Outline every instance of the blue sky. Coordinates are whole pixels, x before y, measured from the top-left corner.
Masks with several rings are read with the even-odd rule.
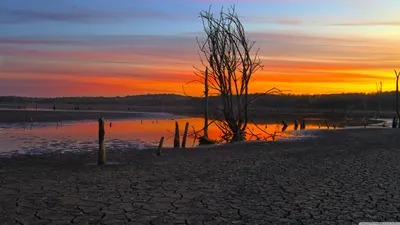
[[[197,14],[202,10],[207,10],[212,4],[212,11],[217,13],[222,6],[227,7],[234,4],[239,15],[251,39],[256,41],[266,68],[260,75],[255,85],[257,90],[263,87],[279,86],[297,93],[307,92],[317,84],[322,87],[311,92],[324,92],[373,91],[376,81],[390,81],[394,67],[400,64],[400,19],[398,15],[400,7],[400,0],[344,0],[328,1],[306,0],[227,1],[195,0],[150,0],[144,1],[128,0],[0,0],[0,95],[101,95],[104,85],[110,85],[116,89],[103,95],[119,95],[140,93],[181,92],[181,83],[194,78],[192,66],[198,63],[196,37],[202,37],[202,24]],[[47,87],[48,93],[38,87]],[[344,80],[346,84],[336,85]]]
[[[328,25],[338,24],[365,23],[365,24],[378,22],[383,23],[399,22],[396,16],[400,7],[400,2],[395,0],[371,1],[352,0],[348,1],[341,0],[337,1],[294,0],[272,1],[204,1],[150,0],[146,1],[124,0],[113,1],[105,0],[59,0],[55,1],[43,0],[1,0],[0,9],[1,36],[42,35],[46,36],[69,35],[127,35],[158,34],[180,34],[190,32],[201,32],[201,25],[197,17],[199,11],[208,8],[211,4],[214,10],[218,10],[220,7],[235,4],[239,15],[243,17],[244,23],[248,24],[248,29],[262,28],[285,29],[281,26],[305,25],[300,29],[310,31],[318,25],[329,30]]]

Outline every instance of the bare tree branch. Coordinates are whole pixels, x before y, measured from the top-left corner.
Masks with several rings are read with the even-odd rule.
[[[224,118],[216,124],[223,133],[222,138],[230,142],[244,140],[248,121],[248,112],[251,104],[254,100],[249,100],[249,84],[253,74],[264,67],[258,55],[258,49],[254,52],[252,50],[255,42],[251,42],[245,33],[244,28],[238,16],[235,11],[235,7],[231,6],[228,10],[221,9],[218,18],[211,11],[211,7],[206,11],[202,11],[198,14],[202,21],[203,27],[207,37],[205,41],[201,42],[197,39],[199,48],[202,53],[201,62],[204,68],[208,68],[209,75],[207,82],[212,90],[216,91],[219,94],[223,108],[222,113]],[[197,69],[197,76],[204,80],[204,69]]]

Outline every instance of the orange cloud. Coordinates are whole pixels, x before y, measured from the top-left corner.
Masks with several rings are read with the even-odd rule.
[[[86,40],[37,40],[0,40],[1,65],[0,70],[0,94],[47,95],[57,96],[68,95],[127,95],[149,93],[174,93],[183,94],[182,85],[197,78],[194,74],[195,69],[191,65],[200,66],[195,39],[191,37],[133,37],[129,38]],[[261,40],[258,44],[261,49],[260,56],[265,66],[263,70],[254,75],[251,92],[261,92],[273,87],[289,90],[293,93],[315,93],[368,92],[375,91],[375,82],[382,81],[387,90],[393,90],[393,85],[385,85],[393,82],[393,68],[400,64],[400,57],[396,47],[400,47],[400,43],[394,40],[380,43],[378,40],[368,39],[363,40],[355,38],[320,37],[300,34],[258,33],[252,35]],[[184,87],[187,93],[193,95],[201,95],[203,88],[201,84],[193,83]],[[32,89],[22,83],[31,83]],[[13,86],[14,90],[5,88]]]

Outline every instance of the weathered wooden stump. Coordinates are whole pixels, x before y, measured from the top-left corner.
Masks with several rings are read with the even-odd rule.
[[[104,118],[102,117],[98,120],[99,124],[99,141],[98,158],[98,165],[102,165],[106,164],[106,151],[104,143],[105,132],[104,125]]]
[[[294,120],[294,130],[297,130],[299,125],[297,122],[297,120]]]
[[[301,122],[300,129],[302,130],[306,128],[306,125],[305,120],[302,120]]]
[[[286,131],[286,130],[288,126],[288,124],[283,120],[282,119],[282,124],[283,126],[281,131],[283,132]]]
[[[330,129],[330,127],[326,119],[325,122],[327,129]]]
[[[180,139],[179,126],[177,121],[175,124],[175,129],[174,144],[174,148],[179,148],[180,146]]]
[[[397,126],[397,118],[395,117],[393,117],[392,124],[392,128],[396,128]]]
[[[189,122],[186,122],[185,128],[182,141],[182,148],[185,148],[186,146],[186,141],[188,132]]]
[[[158,157],[159,156],[162,154],[162,150],[164,139],[164,137],[161,137],[158,148],[157,153]]]

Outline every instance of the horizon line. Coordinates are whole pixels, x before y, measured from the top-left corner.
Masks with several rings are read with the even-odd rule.
[[[159,95],[171,95],[183,97],[198,98],[204,98],[204,96],[193,96],[181,94],[171,93],[149,93],[145,94],[130,95],[120,96],[100,96],[102,95],[94,96],[56,96],[48,97],[50,96],[45,97],[41,96],[32,96],[10,95],[4,95],[0,96],[0,98],[18,98],[45,99],[68,98],[121,98],[134,97],[150,95],[156,96]],[[341,95],[367,95],[376,94],[374,95],[385,94],[394,93],[397,91],[393,90],[391,91],[383,91],[379,93],[377,92],[353,92],[331,93],[311,94],[307,94],[285,93],[277,94],[253,93],[249,93],[249,95],[263,95],[270,96],[274,95],[279,96],[318,96]],[[212,95],[208,97],[217,97],[220,95]]]

